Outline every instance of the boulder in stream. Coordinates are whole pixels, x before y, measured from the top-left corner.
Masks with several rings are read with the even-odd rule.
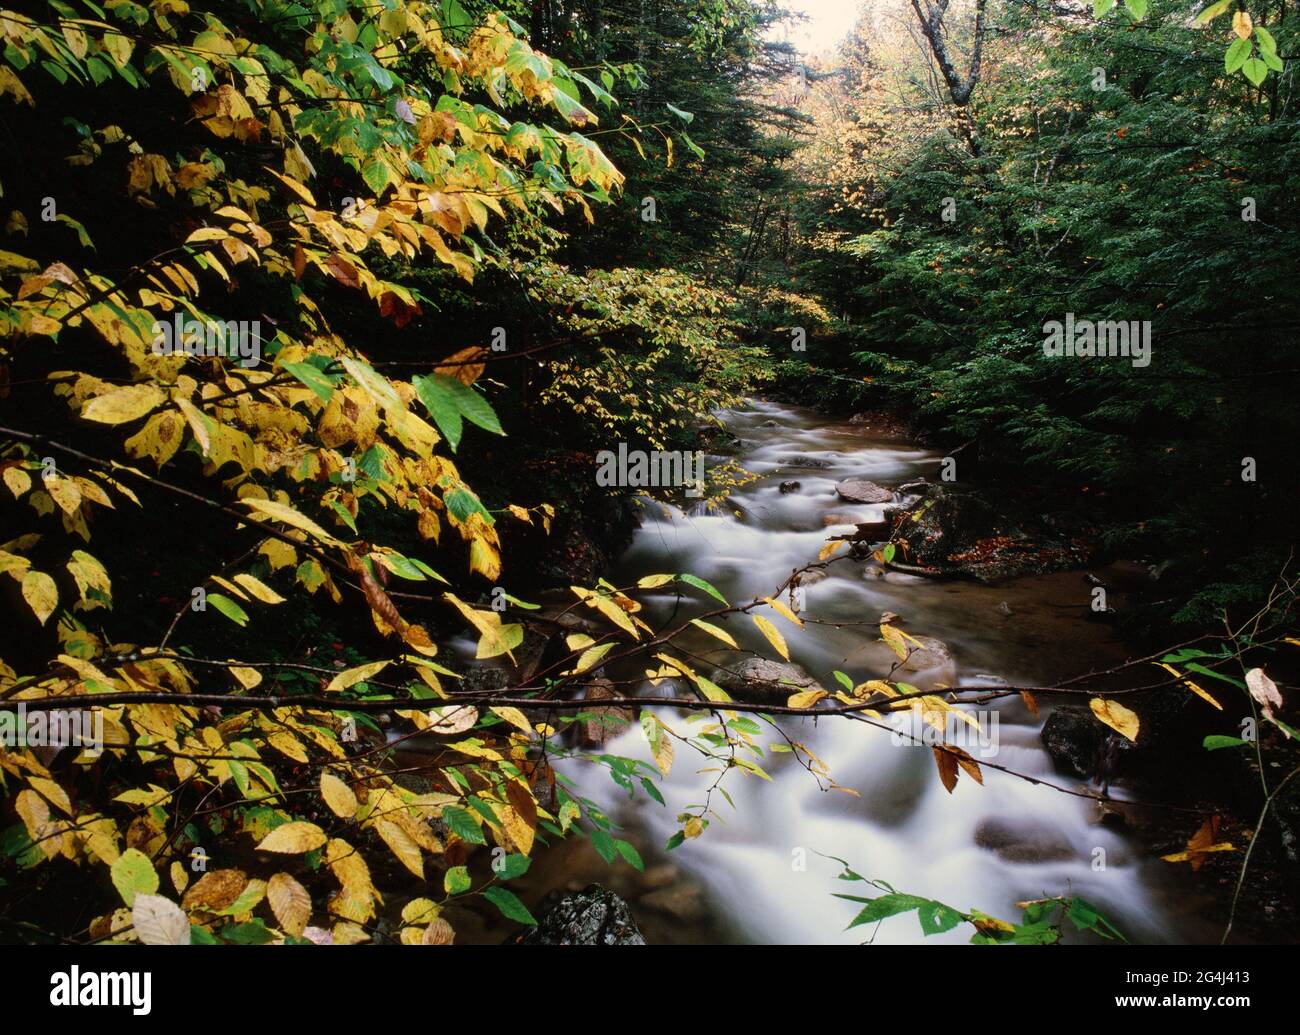
[[[786,467],[799,469],[816,470],[825,470],[833,466],[830,461],[820,458],[803,455],[797,455],[785,459],[783,463]]]
[[[850,478],[837,483],[835,489],[840,498],[846,502],[872,504],[890,502],[893,498],[893,492],[866,479],[858,478]]]
[[[738,700],[762,704],[784,704],[792,694],[814,687],[817,683],[809,674],[797,665],[778,662],[763,658],[749,657],[734,662],[713,672],[711,679]]]
[[[895,519],[895,533],[906,547],[895,566],[905,571],[926,575],[964,575],[986,582],[1067,569],[1085,564],[1092,555],[1092,546],[1086,536],[1064,536],[1057,529],[1031,515],[1013,521],[980,493],[933,485],[925,497],[907,511],[900,511]]]
[[[599,707],[597,702],[615,697],[613,686],[607,679],[596,679],[588,685],[583,700],[592,702],[592,707],[584,709],[584,714],[591,714],[591,718],[575,723],[579,744],[585,748],[601,748],[609,740],[623,732],[635,717],[631,708],[626,705]]]
[[[1018,823],[1002,818],[993,817],[982,820],[975,832],[975,842],[979,847],[992,851],[1005,862],[1027,864],[1064,861],[1075,858],[1077,854],[1067,839],[1059,832]]]
[[[597,884],[592,884],[580,892],[567,894],[542,914],[536,927],[510,940],[513,944],[536,945],[646,945],[645,940],[632,917],[628,904],[616,894]]]
[[[1059,769],[1077,777],[1090,779],[1097,774],[1106,731],[1089,709],[1065,706],[1054,709],[1041,730],[1041,738],[1045,748]]]

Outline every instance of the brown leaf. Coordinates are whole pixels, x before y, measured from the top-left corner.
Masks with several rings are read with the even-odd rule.
[[[185,894],[181,903],[187,911],[200,910],[215,913],[219,912],[235,902],[249,883],[249,879],[242,871],[235,869],[222,869],[205,873]]]
[[[950,795],[958,782],[958,759],[946,749],[935,745],[933,750],[941,782]]]
[[[484,372],[486,364],[476,361],[487,354],[487,350],[479,346],[472,346],[447,357],[442,364],[435,368],[436,372],[458,380],[467,385],[472,385]]]
[[[336,280],[351,288],[360,288],[361,284],[357,270],[353,265],[335,251],[325,258],[325,266]]]

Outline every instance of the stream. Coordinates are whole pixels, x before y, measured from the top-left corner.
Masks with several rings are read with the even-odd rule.
[[[941,785],[931,749],[857,722],[829,718],[784,720],[785,729],[824,760],[835,780],[861,797],[827,789],[787,754],[762,757],[771,781],[732,771],[725,782],[736,808],[714,795],[714,817],[705,834],[664,855],[663,845],[678,828],[677,813],[699,802],[713,776],[697,774],[699,757],[678,742],[676,764],[661,785],[667,808],[639,793],[630,801],[599,766],[568,762],[564,768],[583,794],[601,803],[646,857],[647,874],[613,873],[589,848],[556,850],[535,877],[575,889],[594,879],[626,894],[650,942],[706,940],[790,943],[968,941],[969,925],[924,940],[914,913],[846,931],[859,905],[832,897],[834,892],[875,895],[865,884],[837,881],[839,856],[865,877],[887,881],[898,890],[1018,921],[1017,901],[1061,894],[1083,896],[1116,921],[1132,940],[1158,942],[1209,937],[1178,893],[1171,865],[1150,857],[1100,820],[1097,803],[985,768],[982,787],[963,774],[951,795]],[[724,512],[693,516],[651,501],[634,541],[608,578],[623,586],[646,574],[690,572],[709,581],[734,603],[772,594],[795,570],[814,560],[829,535],[851,530],[851,523],[880,517],[884,505],[846,505],[834,491],[836,480],[860,476],[890,488],[938,471],[940,455],[798,407],[757,400],[722,416],[740,442],[737,460],[758,478],[734,492]],[[1128,653],[1108,625],[1087,621],[1088,585],[1079,571],[1013,580],[992,587],[965,581],[937,581],[882,570],[872,561],[844,560],[818,581],[806,581],[803,617],[846,626],[809,623],[801,630],[771,614],[787,636],[792,660],[829,688],[836,668],[858,681],[885,675],[894,659],[874,626],[882,612],[896,612],[902,629],[943,641],[955,660],[957,683],[1037,685],[1122,662]],[[1074,789],[1082,782],[1056,774],[1039,738],[1041,721],[1016,696],[976,713],[983,734],[965,745],[973,756]],[[654,628],[708,609],[698,593],[681,599],[669,588],[646,595],[644,617]],[[636,725],[605,744],[611,754],[649,758],[643,734]],[[775,656],[747,619],[733,618],[726,627],[744,647]],[[701,633],[686,648],[704,656],[719,645]],[[942,671],[908,674],[919,686],[954,677]],[[689,729],[681,713],[659,712],[678,733]],[[781,493],[781,481],[798,480],[799,491]],[[910,715],[887,720],[912,730]]]

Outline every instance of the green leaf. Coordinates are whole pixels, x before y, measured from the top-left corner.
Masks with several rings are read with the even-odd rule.
[[[614,837],[602,830],[594,830],[591,835],[591,843],[597,852],[607,864],[612,864],[618,854]]]
[[[1198,14],[1195,20],[1195,25],[1203,25],[1219,15],[1225,12],[1233,2],[1233,0],[1217,0]]]
[[[247,625],[249,618],[248,614],[234,601],[220,593],[212,592],[206,595],[206,601],[214,606],[221,613],[234,623],[242,627]]]
[[[112,882],[128,907],[133,906],[136,894],[155,894],[159,886],[159,879],[149,858],[136,848],[127,848],[111,866],[110,871]]]
[[[537,921],[519,899],[510,891],[501,887],[493,886],[486,889],[483,893],[485,898],[492,902],[506,918],[525,924],[536,926]]]
[[[333,386],[329,379],[315,366],[307,362],[297,363],[284,362],[282,367],[315,393],[325,403],[329,403],[333,393]]]
[[[685,111],[675,106],[670,103],[666,103],[666,108],[673,114],[682,120],[685,124],[690,124],[695,117],[693,113]]]
[[[1240,689],[1246,689],[1246,684],[1241,680],[1210,669],[1198,663],[1189,663],[1185,666],[1190,671],[1226,682]]]
[[[918,917],[922,931],[926,936],[945,932],[952,929],[962,922],[964,918],[961,913],[942,903],[935,901],[929,901],[918,908]]]
[[[1107,14],[1115,5],[1115,0],[1093,0],[1093,10],[1095,18],[1100,18]]]
[[[448,828],[463,841],[472,844],[484,845],[486,842],[481,831],[467,810],[456,806],[445,806],[441,817]]]
[[[330,500],[329,505],[349,529],[354,533],[358,532],[357,526],[351,513],[336,500]]]
[[[848,926],[849,929],[864,924],[878,921],[902,913],[911,911],[930,904],[930,900],[910,895],[898,893],[881,896],[870,901]]]
[[[445,378],[446,386],[462,416],[468,421],[489,432],[500,435],[505,433],[490,403],[476,390],[453,378]],[[435,378],[444,376],[435,374]]]
[[[380,158],[376,158],[366,163],[361,170],[362,177],[376,196],[381,195],[387,187],[390,181],[391,171],[387,162]]]
[[[472,882],[467,867],[462,865],[450,868],[444,876],[444,888],[447,894],[452,895],[462,894],[470,889]]]
[[[644,863],[641,857],[633,845],[626,841],[622,840],[615,840],[615,846],[618,852],[627,863],[639,871],[644,872]]]
[[[1135,20],[1141,20],[1147,12],[1148,8],[1148,0],[1125,0],[1125,6]]]
[[[265,944],[277,937],[259,918],[252,921],[236,925],[229,925],[220,929],[217,933],[229,943],[237,944],[256,945]]]
[[[453,452],[456,451],[462,435],[463,425],[459,410],[446,388],[437,380],[438,374],[431,377],[416,376],[412,382],[421,401],[425,406]]]
[[[502,881],[515,879],[526,874],[531,864],[531,859],[521,854],[509,854],[501,857],[493,861],[492,868],[497,877]]]
[[[728,602],[720,592],[708,582],[692,574],[681,574],[678,579],[683,582],[707,593],[719,601],[725,606],[729,606]]]
[[[1247,744],[1248,742],[1240,738],[1221,735],[1209,735],[1204,738],[1203,743],[1203,748],[1207,750],[1216,750],[1224,748],[1242,746]]]
[[[1252,58],[1244,63],[1241,67],[1243,75],[1255,86],[1259,86],[1267,76],[1268,66],[1262,59]]]
[[[1225,72],[1230,74],[1238,70],[1243,65],[1250,55],[1252,47],[1249,40],[1237,39],[1230,45],[1225,54]]]

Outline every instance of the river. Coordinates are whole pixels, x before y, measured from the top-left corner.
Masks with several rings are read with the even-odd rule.
[[[865,885],[837,881],[839,856],[858,872],[907,892],[1016,921],[1018,900],[1073,894],[1093,902],[1136,942],[1206,940],[1212,933],[1190,914],[1181,869],[1157,859],[1102,820],[1097,803],[985,768],[983,787],[963,775],[950,795],[940,783],[932,750],[863,723],[831,718],[786,720],[784,727],[826,762],[836,781],[860,796],[828,790],[786,754],[763,758],[771,782],[733,771],[725,782],[736,808],[716,798],[714,819],[705,834],[665,854],[679,811],[700,801],[709,779],[680,744],[672,771],[662,784],[666,808],[640,794],[630,801],[598,766],[569,761],[563,767],[584,794],[601,803],[647,859],[646,875],[600,861],[585,842],[545,852],[529,878],[535,900],[543,888],[578,888],[595,879],[627,896],[649,940],[804,943],[967,941],[969,925],[924,940],[914,914],[846,931],[857,907],[832,893],[863,894]],[[709,581],[734,603],[772,594],[795,570],[814,560],[828,537],[881,514],[884,505],[847,505],[835,493],[836,480],[859,476],[891,488],[923,476],[935,481],[941,457],[932,451],[797,406],[757,400],[723,418],[740,441],[737,458],[757,479],[735,490],[720,513],[694,515],[650,501],[632,544],[608,578],[626,586],[645,574],[690,572]],[[939,639],[951,650],[959,683],[1038,685],[1114,665],[1129,655],[1110,625],[1087,620],[1090,586],[1079,571],[1019,579],[995,585],[933,580],[883,570],[873,562],[845,560],[805,588],[803,629],[784,623],[792,659],[829,688],[837,668],[858,681],[887,674],[892,657],[875,626],[882,612],[894,612],[905,631]],[[1066,787],[1087,789],[1082,781],[1057,774],[1040,743],[1041,720],[1017,696],[977,712],[986,743],[967,746],[972,755]],[[652,627],[713,605],[696,595],[685,602],[667,589],[642,597]],[[607,752],[649,759],[648,746],[636,725],[606,745]],[[773,654],[745,619],[726,625],[745,647]],[[718,646],[702,634],[687,647],[702,653]],[[679,732],[687,728],[683,716],[667,711],[662,717]],[[954,678],[952,672],[914,674],[912,681]],[[789,479],[800,482],[797,492],[779,489]]]

